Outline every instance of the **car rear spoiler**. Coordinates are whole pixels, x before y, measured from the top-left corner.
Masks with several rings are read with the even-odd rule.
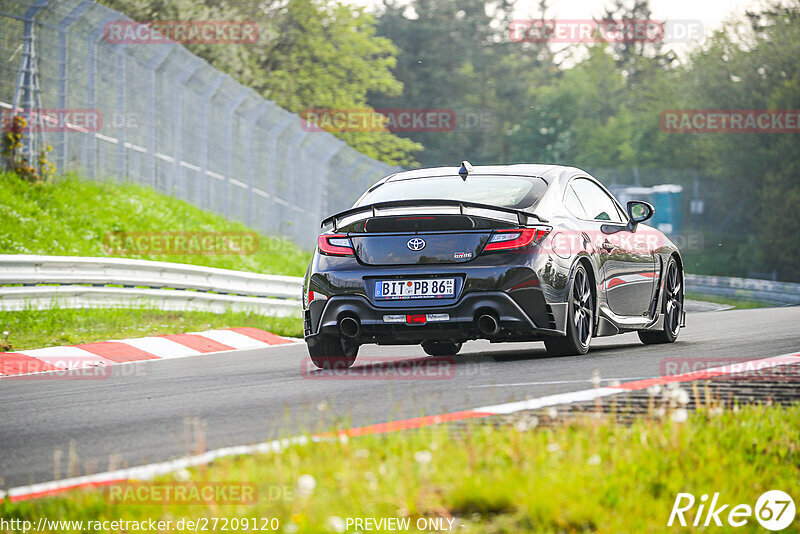
[[[529,219],[533,218],[542,223],[548,222],[534,213],[516,209],[480,203],[452,200],[423,199],[387,201],[351,208],[335,214],[323,220],[321,226],[333,225],[333,231],[337,231],[341,219],[353,217],[356,221],[358,215],[363,214],[364,218],[381,216],[380,210],[408,207],[408,208],[457,207],[460,215],[478,215],[490,218],[490,214],[482,214],[478,212],[496,212],[515,215],[517,223],[521,225],[529,224]],[[509,220],[509,217],[497,217],[503,220]],[[382,215],[396,215],[400,213],[394,213]],[[408,214],[414,214],[411,210]]]

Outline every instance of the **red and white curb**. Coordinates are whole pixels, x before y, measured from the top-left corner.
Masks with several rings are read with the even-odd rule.
[[[207,464],[219,458],[251,454],[278,452],[290,445],[305,444],[338,437],[385,433],[418,428],[447,422],[501,415],[527,410],[533,410],[552,406],[589,401],[626,392],[643,390],[655,385],[688,382],[786,365],[800,364],[800,352],[742,362],[702,371],[637,380],[613,386],[589,389],[514,402],[480,407],[468,410],[401,420],[341,430],[337,433],[311,436],[297,436],[249,445],[221,448],[198,455],[125,469],[15,488],[0,492],[0,499],[8,498],[13,502],[55,495],[76,489],[101,487],[133,480],[145,480],[191,467]]]
[[[142,361],[178,358],[246,349],[263,348],[291,343],[295,341],[255,328],[243,327],[182,334],[175,334],[91,343],[79,345],[55,347],[0,353],[0,378],[10,376],[19,376],[95,368]]]

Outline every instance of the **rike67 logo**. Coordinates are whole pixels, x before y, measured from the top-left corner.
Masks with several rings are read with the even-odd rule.
[[[762,494],[757,500],[753,508],[748,504],[732,505],[724,502],[720,497],[720,493],[714,493],[710,501],[708,494],[703,494],[698,501],[692,493],[678,493],[674,502],[667,525],[703,527],[715,526],[722,527],[741,527],[747,524],[753,517],[764,528],[771,531],[778,531],[783,530],[790,526],[795,519],[796,511],[794,500],[786,493],[779,490],[770,490]]]

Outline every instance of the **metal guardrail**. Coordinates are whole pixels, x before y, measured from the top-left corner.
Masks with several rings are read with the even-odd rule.
[[[217,294],[192,291],[181,291],[141,288],[94,287],[89,286],[68,285],[64,286],[7,287],[0,288],[0,311],[17,311],[29,309],[70,308],[153,308],[168,311],[204,311],[216,313],[224,313],[228,311],[257,313],[262,315],[283,317],[299,315],[300,305],[298,301],[278,299]]]
[[[192,265],[122,258],[97,258],[64,256],[0,255],[0,310],[15,311],[29,307],[41,309],[54,306],[65,308],[91,308],[141,306],[167,310],[224,312],[228,310],[245,311],[278,316],[299,315],[303,281],[300,277],[268,275]],[[687,291],[694,294],[763,302],[775,305],[800,305],[800,284],[750,279],[695,275],[688,274],[686,278]]]
[[[728,277],[697,275],[686,274],[686,291],[698,295],[715,296],[750,301],[755,301],[775,305],[800,305],[800,284],[780,282],[765,280]]]
[[[61,256],[15,255],[0,255],[0,302],[0,310],[16,311],[27,307],[44,308],[55,306],[68,308],[138,306],[151,306],[167,310],[188,310],[222,312],[227,310],[246,311],[282,316],[299,314],[303,283],[302,278],[296,277],[268,275],[191,265],[122,258],[96,258]]]

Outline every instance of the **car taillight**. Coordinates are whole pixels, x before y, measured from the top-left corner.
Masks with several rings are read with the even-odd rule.
[[[551,231],[551,227],[534,227],[531,228],[500,230],[495,231],[483,251],[490,251],[507,250],[521,248],[533,244],[539,244]]]
[[[309,290],[308,293],[307,299],[307,303],[311,304],[310,303],[316,300],[327,300],[328,296],[318,291]]]
[[[329,255],[344,256],[351,256],[355,254],[350,240],[345,234],[322,234],[318,236],[318,247],[321,253]]]

